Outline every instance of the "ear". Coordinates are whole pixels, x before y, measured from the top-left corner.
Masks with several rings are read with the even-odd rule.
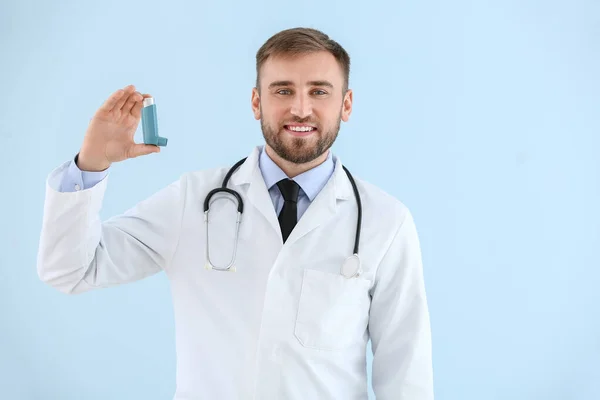
[[[344,122],[347,122],[349,118],[352,111],[352,109],[353,93],[351,89],[348,89],[344,97],[342,109],[341,118]]]
[[[252,106],[253,113],[256,120],[258,120],[261,118],[260,105],[260,97],[258,91],[258,90],[255,86],[252,90],[251,102]]]

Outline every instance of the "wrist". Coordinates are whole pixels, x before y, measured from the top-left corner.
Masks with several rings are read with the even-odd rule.
[[[80,152],[76,155],[74,160],[77,166],[81,171],[90,172],[98,172],[106,170],[110,167],[110,163],[106,161],[100,161],[92,159],[82,152]]]

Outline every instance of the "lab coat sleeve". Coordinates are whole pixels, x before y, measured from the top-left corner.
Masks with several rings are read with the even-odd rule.
[[[377,270],[376,283],[373,290],[369,324],[369,331],[373,350],[372,381],[373,390],[377,400],[434,400],[433,386],[432,353],[430,321],[425,289],[420,246],[415,224],[409,210],[405,209],[403,220]]]
[[[94,186],[108,175],[108,169],[103,171],[83,171],[78,168],[77,163],[78,153],[73,160],[68,165],[68,167],[62,177],[58,190],[62,192],[73,192],[78,190],[78,188],[87,189]]]
[[[44,282],[64,293],[74,294],[135,281],[167,269],[178,242],[183,209],[183,194],[184,179],[174,182],[128,210],[103,222],[99,216],[108,180],[108,176],[90,188],[73,192],[60,192],[60,187],[70,163],[64,163],[50,174],[46,183],[46,192],[37,261],[38,276]]]

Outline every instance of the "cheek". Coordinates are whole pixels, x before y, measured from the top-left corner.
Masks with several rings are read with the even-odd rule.
[[[260,109],[262,117],[267,120],[272,121],[277,120],[278,116],[280,113],[278,109],[274,105],[270,104],[267,102],[262,102],[260,106]]]
[[[313,110],[313,114],[314,114],[324,121],[331,121],[339,117],[340,113],[342,109],[337,103],[331,102],[326,103],[321,106],[315,107]]]
[[[271,109],[267,111],[269,112],[263,112],[263,117],[267,122],[271,124],[275,127],[279,127],[281,126],[287,121],[289,117],[283,112],[279,112],[276,110]]]

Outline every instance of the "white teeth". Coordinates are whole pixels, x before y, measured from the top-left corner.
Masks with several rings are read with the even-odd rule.
[[[289,126],[288,128],[293,131],[298,131],[302,132],[311,131],[315,128],[309,127],[305,127]]]

